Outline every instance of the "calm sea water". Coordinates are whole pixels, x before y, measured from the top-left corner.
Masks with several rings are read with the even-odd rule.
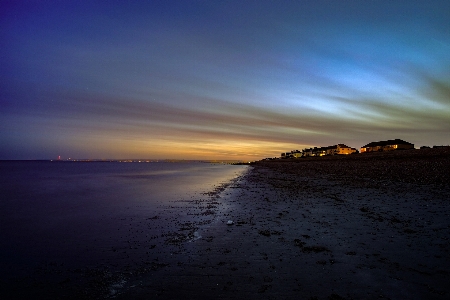
[[[141,244],[152,243],[152,238],[168,230],[171,225],[163,211],[175,203],[181,212],[185,202],[179,200],[195,198],[240,175],[247,167],[241,166],[201,163],[141,163],[12,161],[0,163],[0,259],[1,279],[31,277],[36,276],[36,270],[56,266],[61,269],[83,268],[90,265],[109,264],[130,264],[130,252],[123,249],[136,249],[136,257],[144,253]],[[157,227],[152,220],[159,219]],[[126,255],[128,259],[122,259]]]

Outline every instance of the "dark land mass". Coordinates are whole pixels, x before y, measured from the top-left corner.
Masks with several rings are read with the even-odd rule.
[[[141,243],[148,255],[148,259],[136,261],[127,271],[103,271],[84,280],[87,284],[64,289],[64,282],[60,283],[65,299],[75,295],[82,298],[147,299],[363,299],[450,299],[450,291],[450,148],[441,148],[288,160],[264,161],[254,163],[245,175],[208,193],[201,199],[190,199],[188,209],[181,211],[175,207],[167,207],[167,214],[175,225],[172,231],[164,233],[160,239]],[[168,216],[154,216],[151,221],[158,221]]]
[[[216,194],[217,202],[233,204],[227,211],[214,210],[215,225],[200,229],[203,237],[191,243],[180,245],[179,252],[173,255],[174,261],[167,266],[136,282],[134,287],[124,291],[118,298],[136,298],[157,297],[167,299],[179,298],[266,299],[448,299],[450,295],[450,241],[450,175],[450,148],[442,148],[303,159],[256,162],[245,176],[231,185],[226,194]],[[234,225],[226,225],[228,220],[232,220]]]

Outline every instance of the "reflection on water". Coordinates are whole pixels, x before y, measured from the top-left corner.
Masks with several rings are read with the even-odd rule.
[[[2,271],[2,278],[27,274],[32,269],[50,263],[64,265],[69,269],[102,263],[109,264],[113,261],[117,265],[130,263],[123,258],[124,249],[132,248],[145,243],[154,248],[151,240],[159,235],[171,225],[164,219],[164,209],[176,200],[188,199],[205,192],[212,190],[214,186],[234,178],[247,167],[201,163],[157,163],[67,162],[0,162],[0,225],[1,229],[0,264]],[[177,206],[183,210],[183,202],[177,201]]]

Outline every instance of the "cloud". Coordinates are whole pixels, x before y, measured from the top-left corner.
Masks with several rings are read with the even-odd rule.
[[[309,3],[275,3],[270,1],[237,3],[231,10],[229,2],[168,5],[164,3],[130,4],[113,4],[104,8],[102,4],[41,6],[39,10],[18,10],[1,21],[4,46],[0,51],[0,112],[1,140],[13,148],[57,148],[61,145],[92,155],[106,153],[121,155],[141,154],[188,153],[192,155],[258,154],[263,156],[294,148],[342,143],[357,147],[373,140],[400,138],[424,144],[445,139],[449,130],[450,100],[450,62],[447,54],[449,46],[446,9],[448,2],[435,2],[441,6],[418,3],[391,3],[386,6],[370,3],[335,4],[329,1]]]

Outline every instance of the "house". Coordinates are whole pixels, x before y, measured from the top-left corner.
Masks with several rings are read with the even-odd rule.
[[[358,151],[354,148],[349,147],[344,144],[338,144],[332,146],[322,147],[306,148],[302,150],[302,155],[303,157],[312,156],[320,156],[331,155],[346,154],[357,153]]]
[[[314,156],[325,156],[327,153],[328,147],[321,147],[317,148],[315,147],[313,152]]]
[[[352,148],[344,144],[339,144],[337,145],[336,146],[336,153],[334,154],[341,154],[346,155],[359,152],[355,149],[357,148]]]
[[[357,150],[354,148],[352,148],[344,144],[339,144],[335,145],[327,147],[326,154],[327,155],[344,155],[348,154],[357,153]]]
[[[281,153],[281,159],[294,158],[299,158],[303,156],[303,153],[301,151],[297,150],[292,150],[292,151],[284,153]]]
[[[320,156],[321,152],[322,152],[321,149],[323,147],[314,147],[312,151],[312,156]]]
[[[298,158],[302,157],[302,152],[301,152],[298,150],[293,150],[295,151],[291,151],[292,157],[294,158]]]
[[[375,142],[372,142],[360,148],[361,152],[362,153],[369,152],[386,151],[399,150],[414,149],[414,144],[404,141],[400,139],[394,139],[396,140],[391,140]]]
[[[302,156],[305,157],[312,156],[313,153],[313,149],[311,148],[306,148],[302,150]]]

